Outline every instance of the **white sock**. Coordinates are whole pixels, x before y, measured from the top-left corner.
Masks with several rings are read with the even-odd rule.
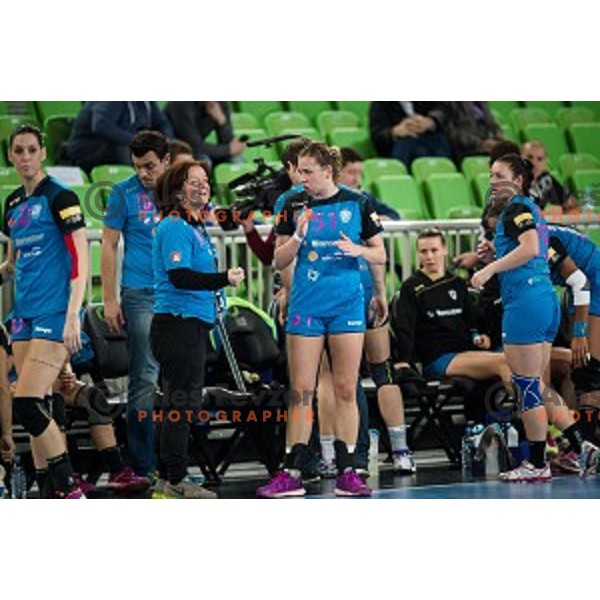
[[[356,445],[348,445],[347,443],[347,449],[349,454],[353,454],[355,451]]]
[[[323,460],[329,464],[333,463],[335,460],[335,451],[334,446],[335,436],[331,435],[332,436],[320,436],[321,455]]]
[[[401,425],[393,427],[388,427],[388,431],[391,445],[392,447],[392,451],[395,452],[408,449],[406,437],[406,433],[407,429],[406,425]]]

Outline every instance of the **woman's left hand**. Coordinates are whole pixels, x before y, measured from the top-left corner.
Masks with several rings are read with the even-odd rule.
[[[572,357],[572,361],[574,368],[583,368],[589,361],[589,350],[587,337],[573,337],[571,343]]]
[[[81,339],[81,335],[79,315],[75,314],[69,314],[67,316],[63,332],[63,336],[64,344],[70,356],[71,355],[75,354],[82,349]]]
[[[493,270],[491,269],[491,265],[489,265],[484,268],[478,271],[472,276],[471,280],[471,284],[475,289],[479,290],[483,289],[484,286],[494,274]]]
[[[355,244],[342,232],[339,233],[343,240],[335,242],[335,244],[346,256],[356,257],[360,257],[364,252],[364,245]]]

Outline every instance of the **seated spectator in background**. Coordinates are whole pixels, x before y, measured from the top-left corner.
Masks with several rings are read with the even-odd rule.
[[[167,104],[165,113],[173,125],[176,137],[191,145],[194,158],[198,160],[208,160],[214,165],[228,161],[241,155],[246,148],[246,144],[235,137],[232,128],[228,103],[224,101],[174,101]],[[212,131],[216,132],[218,143],[210,143],[205,140]]]
[[[106,102],[87,101],[84,105],[75,120],[67,146],[68,157],[77,165],[89,173],[93,167],[104,164],[131,164],[130,144],[136,132],[142,129],[157,129],[167,136],[172,136],[172,129],[156,102],[140,101]]]
[[[542,210],[549,204],[561,207],[565,210],[571,210],[577,207],[577,201],[569,192],[565,190],[559,182],[548,172],[547,155],[544,145],[539,141],[531,140],[523,144],[520,153],[522,157],[530,161],[532,165],[534,179],[530,189],[530,196]]]
[[[169,154],[171,158],[171,164],[178,160],[194,160],[193,155],[192,147],[188,143],[177,139],[173,139],[168,142]]]
[[[445,124],[447,107],[442,103],[410,101],[382,102],[375,101],[371,103],[369,113],[369,123],[371,139],[379,155],[396,158],[408,165],[416,158],[428,156],[445,157],[452,157],[451,149],[443,129]]]
[[[474,155],[488,155],[494,146],[504,139],[500,128],[496,122],[486,102],[462,102],[454,101],[448,103],[448,112],[444,130],[450,143],[455,161],[459,166],[464,157]]]
[[[398,212],[379,200],[371,194],[362,189],[363,159],[359,152],[352,148],[347,147],[341,148],[342,164],[342,168],[339,175],[338,183],[346,186],[356,191],[360,191],[372,201],[376,212],[381,220],[391,219],[392,220],[398,220],[401,218]]]

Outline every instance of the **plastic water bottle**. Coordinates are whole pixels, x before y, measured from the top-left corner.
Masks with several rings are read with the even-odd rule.
[[[21,458],[19,455],[15,455],[12,466],[10,478],[11,490],[11,499],[25,499],[27,490],[26,476],[24,468],[22,464]]]
[[[511,458],[513,466],[514,467],[518,466],[520,462],[520,458],[519,437],[518,432],[514,426],[509,423],[506,432],[506,437],[507,445]]]
[[[484,451],[485,471],[486,477],[496,478],[500,472],[500,463],[499,459],[500,443],[498,427],[492,424],[492,429],[489,433],[486,442]]]
[[[369,429],[369,447],[368,464],[369,474],[372,476],[377,475],[379,471],[379,431],[376,429]]]

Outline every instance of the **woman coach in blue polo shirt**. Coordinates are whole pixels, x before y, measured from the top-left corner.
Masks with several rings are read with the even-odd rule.
[[[153,260],[155,287],[154,315],[151,328],[151,346],[161,370],[165,409],[159,443],[159,464],[160,478],[154,493],[154,497],[177,498],[209,498],[215,495],[187,479],[188,439],[191,419],[196,418],[202,402],[207,334],[216,321],[216,291],[228,285],[237,286],[244,278],[243,268],[234,268],[224,272],[217,272],[217,253],[207,233],[202,215],[210,197],[210,187],[206,168],[202,162],[182,161],[177,163],[158,179],[156,189],[156,202],[162,218],[157,228],[153,248]]]

